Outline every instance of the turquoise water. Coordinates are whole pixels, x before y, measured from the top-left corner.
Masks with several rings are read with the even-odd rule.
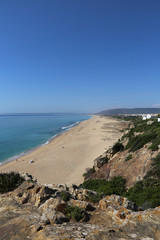
[[[89,119],[90,117],[86,115],[74,114],[37,114],[35,115],[28,114],[24,115],[0,115],[0,163],[4,162],[9,159],[11,160],[17,157],[16,155],[22,154],[27,151],[35,147],[39,146],[43,144],[47,144],[49,140],[58,134],[62,133],[68,130],[75,125],[82,121]]]

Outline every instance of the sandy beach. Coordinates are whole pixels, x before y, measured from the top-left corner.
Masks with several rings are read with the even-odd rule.
[[[26,172],[32,174],[41,184],[48,183],[73,183],[78,184],[82,182],[83,178],[82,176],[86,168],[92,167],[94,159],[100,155],[104,152],[118,140],[123,134],[120,130],[125,128],[125,123],[109,117],[94,116],[90,119],[85,121],[74,127],[70,130],[57,137],[47,145],[38,148],[32,152],[14,161],[5,164],[0,167],[0,172],[6,172],[13,171]],[[34,161],[30,164],[29,161]]]

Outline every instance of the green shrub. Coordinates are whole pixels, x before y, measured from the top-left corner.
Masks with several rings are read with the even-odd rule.
[[[90,177],[95,171],[94,167],[92,168],[87,168],[85,173],[83,175],[84,178],[86,179]]]
[[[136,136],[130,138],[128,143],[126,147],[126,149],[131,149],[129,150],[133,152],[141,148],[146,144],[154,140],[157,136],[155,133],[152,133],[148,134],[144,133],[144,134]]]
[[[145,177],[142,181],[138,181],[132,188],[130,188],[126,194],[126,198],[127,196],[128,198],[139,206],[142,206],[142,208],[146,209],[148,208],[160,206],[160,153],[153,159],[152,160],[152,169],[147,173]]]
[[[114,154],[120,151],[123,151],[124,149],[124,147],[122,143],[118,142],[117,143],[116,142],[112,148],[113,152],[113,154]]]
[[[94,194],[92,193],[88,193],[88,197],[90,202],[95,203],[99,202],[102,198],[102,194],[98,193]]]
[[[95,196],[95,202],[100,200],[100,199],[103,195],[101,194],[108,195],[115,194],[126,197],[131,201],[135,203],[138,206],[143,208],[144,209],[160,206],[160,154],[154,159],[153,164],[153,171],[149,173],[151,177],[147,177],[141,181],[139,181],[132,187],[127,191],[125,185],[126,180],[123,178],[119,176],[120,177],[114,177],[111,181],[101,180],[93,180],[85,181],[82,185],[81,183],[80,187],[95,191],[100,195]],[[92,194],[90,197],[90,201],[94,201],[94,197]],[[153,176],[157,177],[158,178],[153,178]]]
[[[151,143],[153,144],[148,148],[153,151],[157,151],[158,150],[158,146],[159,145],[155,144]]]
[[[129,189],[125,196],[139,206],[143,207],[145,209],[149,208],[154,207],[160,206],[160,181],[159,179],[147,178],[143,180],[136,183],[133,187]]]
[[[0,193],[3,193],[7,192],[12,191],[21,185],[25,180],[25,179],[21,177],[19,173],[12,172],[10,173],[0,173]]]
[[[61,191],[60,194],[60,198],[61,196],[62,200],[66,202],[70,200],[71,196],[71,194],[69,192],[65,191]]]
[[[160,179],[160,152],[153,160],[152,158],[152,162],[151,166],[152,164],[152,169],[147,173],[146,178],[151,177]]]
[[[113,179],[109,181],[103,180],[99,180],[97,179],[85,181],[84,183],[80,185],[80,187],[86,189],[95,191],[99,193],[102,193],[106,195],[116,194],[119,195],[123,195],[124,192],[126,192],[125,184],[126,180],[120,176],[116,177],[113,178]]]
[[[128,160],[132,159],[132,154],[131,154],[127,157],[126,157],[125,161],[130,161]]]
[[[83,209],[76,206],[76,207],[71,206],[67,206],[65,210],[65,213],[67,217],[75,219],[77,221],[79,221],[85,217],[85,215],[86,215],[84,210]]]
[[[147,143],[151,142],[153,144],[148,148],[150,149],[153,151],[154,151],[158,150],[158,146],[160,143],[160,124],[156,121],[153,120],[153,123],[148,125],[147,122],[149,121],[145,121],[139,120],[140,121],[135,121],[134,124],[135,127],[130,130],[129,133],[126,134],[122,136],[122,140],[126,138],[126,137],[129,138],[128,145],[127,143],[126,149],[128,149],[133,152],[141,148]],[[134,133],[138,133],[137,132],[143,133],[137,136],[136,137]]]

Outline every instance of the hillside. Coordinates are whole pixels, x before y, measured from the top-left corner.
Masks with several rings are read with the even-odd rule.
[[[87,171],[84,175],[86,181],[83,186],[89,188],[87,189],[98,190],[95,186],[99,183],[93,179],[103,180],[108,181],[115,177],[121,176],[125,182],[126,191],[123,192],[123,195],[127,197],[141,207],[145,208],[159,206],[160,204],[160,124],[155,120],[151,120],[143,121],[138,118],[134,118],[136,119],[129,123],[129,128],[127,129],[122,137],[113,147],[109,149],[102,155],[99,158],[95,159],[93,168]],[[113,190],[108,193],[115,193]],[[88,184],[87,180],[92,180]]]
[[[102,111],[97,114],[101,115],[112,116],[116,115],[131,114],[155,114],[160,113],[160,108],[131,108],[133,109],[125,108],[121,108],[117,109],[111,109]]]

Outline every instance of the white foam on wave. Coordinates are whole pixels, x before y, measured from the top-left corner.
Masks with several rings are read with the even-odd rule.
[[[52,137],[50,138],[53,139],[59,134],[57,134]]]
[[[49,144],[51,140],[53,140],[57,135],[57,134],[53,136],[48,140],[46,140],[48,141],[43,144],[40,146],[44,146]]]
[[[70,131],[71,128],[79,124],[81,122],[79,121],[76,122],[68,126],[65,126],[60,129],[65,130],[65,128],[68,132],[68,128]]]
[[[67,126],[65,127],[60,128],[63,130],[69,128],[69,126]]]
[[[49,141],[46,142],[40,146],[44,146],[49,144]]]

